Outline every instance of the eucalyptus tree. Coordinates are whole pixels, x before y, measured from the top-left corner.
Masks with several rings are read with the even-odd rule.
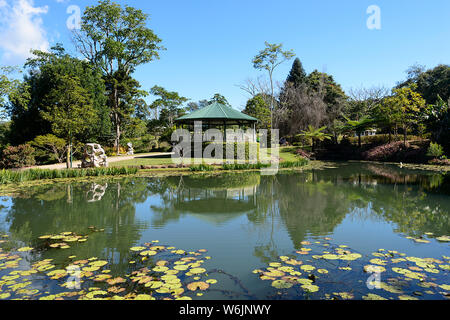
[[[86,7],[82,18],[80,31],[74,32],[74,39],[79,52],[93,64],[101,69],[107,83],[111,116],[115,126],[115,145],[118,152],[120,147],[121,127],[121,96],[120,77],[131,76],[138,66],[148,63],[159,58],[159,51],[165,49],[160,45],[161,40],[147,25],[149,18],[143,11],[126,5],[122,7],[118,4],[109,0],[102,0],[95,6]],[[126,89],[127,85],[121,88]]]
[[[17,69],[16,67],[6,66],[2,66],[0,69],[0,108],[1,106],[0,115],[2,118],[6,117],[7,105],[6,107],[8,96],[15,92],[20,85],[20,81],[16,79],[13,79],[12,75]]]
[[[275,69],[283,63],[291,59],[295,56],[293,50],[289,50],[283,51],[282,44],[271,44],[266,41],[265,44],[265,48],[258,53],[254,58],[252,62],[255,69],[260,70],[265,70],[268,72],[269,76],[271,92],[271,104],[270,108],[271,114],[271,126],[273,126],[274,95],[274,91],[273,74]]]
[[[153,109],[159,113],[160,121],[168,128],[172,128],[174,124],[174,120],[181,115],[184,110],[180,110],[180,106],[190,99],[180,96],[177,92],[172,92],[168,91],[164,88],[159,86],[154,86],[150,91],[151,94],[158,97],[149,107]]]

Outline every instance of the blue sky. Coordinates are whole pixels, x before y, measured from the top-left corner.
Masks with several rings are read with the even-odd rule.
[[[344,89],[384,85],[390,88],[405,77],[405,70],[416,62],[431,68],[441,63],[450,64],[450,0],[421,1],[389,0],[322,0],[318,1],[284,0],[221,0],[149,0],[120,1],[116,2],[137,7],[150,15],[149,27],[161,38],[167,50],[161,53],[161,59],[140,67],[135,74],[145,91],[156,85],[160,85],[171,91],[176,91],[194,101],[211,98],[216,92],[225,95],[234,107],[242,109],[249,97],[236,86],[242,83],[248,78],[255,78],[265,73],[254,70],[250,60],[264,47],[264,42],[283,43],[284,49],[293,49],[308,73],[316,69],[330,73]],[[77,5],[82,9],[97,2],[88,0],[0,0],[0,64],[22,64],[30,47],[45,49],[59,41],[71,52],[76,54],[70,39],[70,32],[65,23],[70,16],[66,12],[69,5]],[[381,30],[368,30],[366,23],[370,15],[365,12],[370,5],[377,5],[381,11]],[[293,62],[287,62],[276,71],[274,79],[283,82]]]

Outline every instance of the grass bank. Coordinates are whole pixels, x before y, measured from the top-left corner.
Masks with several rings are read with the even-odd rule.
[[[38,180],[66,179],[69,178],[98,177],[105,176],[133,175],[138,172],[138,168],[128,167],[122,167],[120,168],[115,167],[111,168],[80,169],[59,170],[39,169],[20,170],[16,171],[10,170],[0,170],[0,185],[19,183]]]

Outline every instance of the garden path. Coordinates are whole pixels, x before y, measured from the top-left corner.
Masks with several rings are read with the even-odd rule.
[[[118,162],[120,161],[131,160],[142,157],[155,156],[155,157],[160,156],[164,156],[172,154],[170,153],[144,153],[146,154],[124,155],[120,156],[108,157],[108,163]],[[52,170],[56,169],[60,170],[62,169],[66,169],[66,163],[59,163],[57,164],[45,165],[28,167],[23,169],[52,169]],[[78,168],[78,165],[81,165],[81,161],[74,161],[73,164],[73,168]]]

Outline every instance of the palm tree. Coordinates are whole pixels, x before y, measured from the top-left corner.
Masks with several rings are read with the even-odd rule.
[[[361,134],[365,131],[371,128],[371,126],[377,121],[373,119],[368,117],[364,117],[359,120],[351,120],[345,117],[343,118],[345,118],[347,122],[341,129],[345,132],[354,132],[357,134],[358,138],[358,147],[361,148]]]
[[[316,129],[313,125],[309,125],[307,130],[303,130],[301,134],[298,135],[301,136],[311,139],[312,143],[312,150],[314,153],[315,147],[315,142],[317,141],[321,142],[325,140],[331,140],[332,135],[323,132],[321,132],[327,128],[326,126]]]

